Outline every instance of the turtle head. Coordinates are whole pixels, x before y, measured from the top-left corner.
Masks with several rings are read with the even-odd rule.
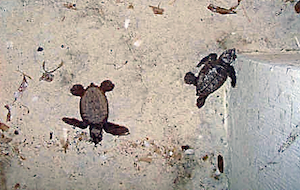
[[[233,49],[229,49],[224,52],[220,55],[219,59],[226,64],[231,64],[236,58],[236,51],[234,47]]]
[[[114,86],[114,85],[110,80],[106,80],[102,82],[100,88],[103,92],[105,92],[113,90]]]
[[[188,74],[187,72],[184,78],[185,83],[187,84],[191,84],[196,85],[197,82],[196,81],[197,78],[195,76],[192,72],[188,72]]]

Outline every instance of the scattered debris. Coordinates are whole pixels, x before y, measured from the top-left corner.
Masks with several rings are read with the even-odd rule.
[[[12,138],[7,137],[2,133],[0,133],[0,141],[1,147],[4,142],[6,144],[11,142],[12,140]]]
[[[62,147],[65,153],[66,153],[69,145],[69,141],[67,138],[67,141],[63,142],[61,140],[62,146]]]
[[[0,129],[5,132],[8,131],[9,128],[10,127],[5,124],[1,122],[0,123]]]
[[[28,81],[27,83],[26,77],[30,78],[28,79],[33,79],[28,75],[27,75],[24,73],[18,70],[16,71],[20,72],[23,76],[23,79],[21,84],[18,89],[18,92],[15,92],[14,95],[15,98],[14,102],[18,100],[17,99],[21,96],[28,86]]]
[[[77,10],[76,5],[77,4],[69,3],[64,3],[64,7],[69,8],[67,9]]]
[[[11,110],[8,104],[4,106],[8,111],[7,115],[6,122],[11,121]]]
[[[299,1],[295,4],[295,8],[294,6],[296,13],[298,13],[299,15],[300,11],[300,1]]]
[[[129,3],[128,7],[126,8],[130,9],[134,9],[134,7],[132,3]]]
[[[41,81],[42,80],[49,82],[50,82],[54,79],[54,75],[52,73],[59,69],[59,68],[63,66],[63,61],[61,61],[61,62],[58,66],[58,67],[51,71],[46,71],[45,66],[45,60],[43,63],[43,68],[44,72],[42,76],[41,76],[39,80]]]
[[[150,8],[152,8],[154,14],[158,14],[162,15],[164,11],[164,9],[160,8],[159,7],[160,4],[159,3],[157,7],[149,5]]]
[[[124,28],[127,29],[129,27],[130,19],[125,19]]]
[[[66,153],[67,148],[68,150],[69,142],[69,137],[68,139],[69,135],[68,132],[69,132],[67,128],[63,128],[63,137],[60,139],[60,143],[62,144],[62,147],[65,153]]]
[[[278,164],[278,162],[273,161],[276,160],[281,154],[282,153],[290,147],[298,138],[300,134],[300,129],[298,124],[292,131],[289,135],[286,141],[282,144],[278,150],[278,154],[274,156],[272,160],[267,163],[266,165],[262,166],[259,167],[259,170],[263,170],[263,169],[268,167],[268,165],[271,165]]]
[[[188,149],[184,151],[184,154],[189,155],[191,155],[195,153],[194,149]]]
[[[205,161],[209,158],[207,154],[201,158],[203,159],[201,160]]]
[[[224,165],[223,159],[222,155],[218,155],[218,168],[221,173],[223,173]]]
[[[236,11],[235,10],[239,5],[241,1],[242,0],[238,0],[238,4],[228,9],[219,7],[220,6],[216,6],[212,4],[209,4],[209,6],[207,8],[213,12],[215,12],[221,14],[236,14]]]

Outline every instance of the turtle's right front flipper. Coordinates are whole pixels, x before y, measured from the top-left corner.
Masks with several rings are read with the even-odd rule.
[[[108,122],[106,123],[105,123],[103,128],[107,134],[108,133],[109,133],[113,135],[128,135],[129,133],[129,129],[123,126],[118,125],[113,123]]]
[[[62,118],[63,121],[68,124],[71,125],[78,127],[82,129],[84,129],[88,127],[88,124],[82,121],[80,121],[74,118],[67,118],[66,117]]]

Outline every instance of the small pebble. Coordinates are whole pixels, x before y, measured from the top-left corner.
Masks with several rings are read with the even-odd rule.
[[[15,135],[18,135],[19,133],[16,129],[14,132]]]
[[[38,47],[37,51],[43,51],[43,48],[42,47]]]

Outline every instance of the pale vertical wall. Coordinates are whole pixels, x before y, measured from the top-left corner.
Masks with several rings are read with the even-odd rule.
[[[230,161],[227,163],[230,183],[230,189],[298,189],[300,183],[299,179],[300,167],[300,142],[298,138],[300,127],[296,127],[300,122],[300,59],[300,54],[291,54],[289,55],[241,55],[235,65],[237,76],[237,87],[230,90],[228,99],[229,117],[228,123],[229,129],[228,137],[230,146]]]

